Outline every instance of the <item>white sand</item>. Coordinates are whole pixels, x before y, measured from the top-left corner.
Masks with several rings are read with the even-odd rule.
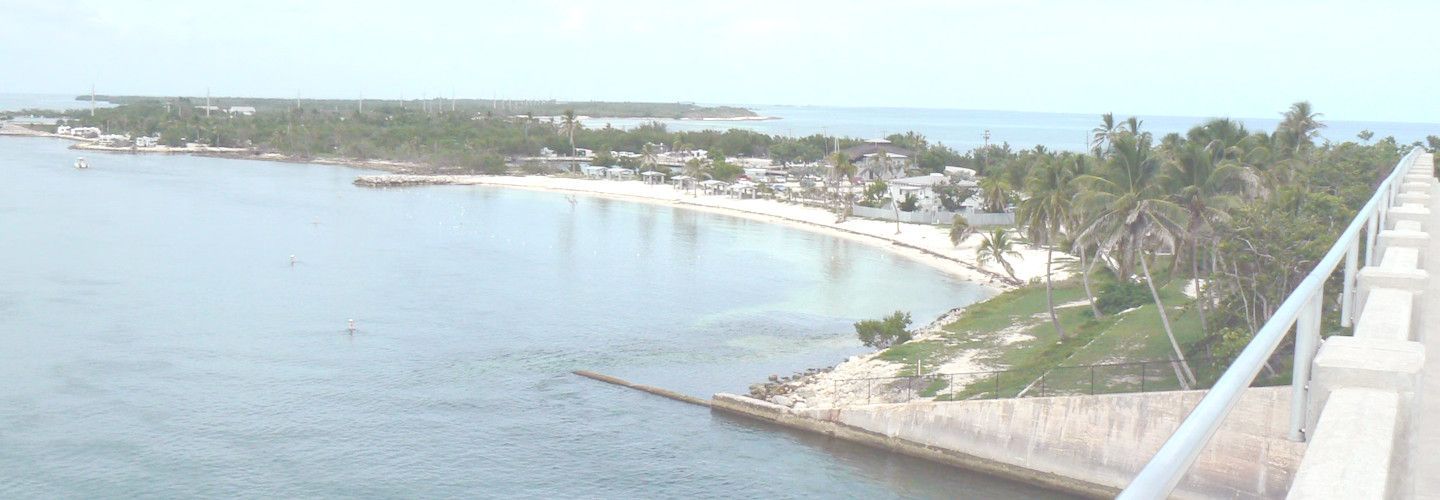
[[[957,278],[984,284],[998,290],[1012,287],[997,277],[1004,276],[1004,268],[993,262],[981,267],[975,263],[975,249],[981,237],[973,235],[957,247],[950,243],[947,227],[902,223],[897,235],[895,222],[855,218],[837,224],[835,214],[824,209],[764,199],[742,199],[718,195],[697,195],[665,185],[651,185],[638,181],[615,181],[543,176],[503,176],[459,175],[442,177],[454,184],[492,186],[584,195],[674,206],[780,224],[867,243],[928,265]],[[1044,277],[1046,253],[1041,249],[1022,246],[1016,249],[1023,257],[1011,261],[1017,277],[1023,281]],[[1056,268],[1053,279],[1064,279],[1068,274]],[[1063,258],[1064,254],[1056,253],[1056,260]]]

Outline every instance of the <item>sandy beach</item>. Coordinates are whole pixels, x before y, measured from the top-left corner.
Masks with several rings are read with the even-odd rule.
[[[744,199],[721,195],[697,195],[665,185],[646,184],[640,181],[617,181],[548,176],[443,175],[439,176],[414,176],[416,183],[490,186],[600,197],[628,201],[667,205],[779,224],[869,244],[917,261],[956,278],[983,284],[997,290],[1013,289],[1000,265],[993,262],[981,266],[976,261],[974,252],[981,238],[975,234],[957,246],[950,242],[947,227],[907,223],[897,225],[893,222],[853,217],[837,223],[835,214],[820,208],[766,199]],[[1022,282],[1045,277],[1045,253],[1043,249],[1022,246],[1017,249],[1022,257],[1011,262],[1017,276]],[[1057,269],[1053,279],[1065,279],[1066,273]]]

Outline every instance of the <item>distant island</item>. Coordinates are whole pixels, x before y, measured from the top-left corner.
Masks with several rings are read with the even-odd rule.
[[[21,110],[17,114],[55,118],[51,123],[26,125],[27,130],[79,140],[76,149],[219,154],[299,161],[336,161],[410,174],[454,174],[577,171],[579,164],[636,168],[645,163],[645,154],[690,151],[695,155],[650,167],[678,167],[692,159],[708,164],[712,160],[743,159],[757,166],[796,164],[818,169],[827,154],[862,144],[862,139],[819,134],[803,137],[772,135],[746,129],[670,131],[657,113],[697,120],[763,120],[747,109],[678,103],[626,103],[505,100],[316,100],[240,97],[160,97],[96,95],[96,99],[117,105],[93,109]],[[893,135],[896,148],[889,153],[911,158],[924,172],[939,172],[946,166],[981,168],[978,158],[929,141],[914,133]],[[741,175],[740,161],[715,161],[722,166],[713,176],[726,182]],[[616,128],[595,116],[636,116],[640,124]]]
[[[361,105],[375,109],[388,108],[444,111],[504,115],[560,116],[569,110],[578,115],[594,118],[652,118],[675,119],[763,119],[750,109],[728,106],[703,106],[692,103],[625,102],[535,100],[456,99],[442,98],[410,99],[310,99],[231,97],[208,97],[209,105],[224,109],[233,107],[252,108],[257,112],[290,110],[296,108],[327,110],[349,110]],[[204,103],[208,100],[206,96],[148,96],[96,95],[93,99],[118,105],[173,102]],[[76,96],[76,100],[89,101],[91,95]]]

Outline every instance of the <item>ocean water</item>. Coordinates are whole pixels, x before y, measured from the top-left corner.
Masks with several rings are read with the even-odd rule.
[[[1053,113],[947,109],[901,108],[858,108],[821,106],[737,105],[753,110],[761,116],[778,117],[774,120],[745,121],[659,120],[671,130],[720,130],[739,128],[775,135],[802,136],[820,133],[870,139],[914,130],[929,139],[965,151],[984,145],[984,131],[991,131],[990,144],[1009,143],[1012,148],[1019,149],[1042,145],[1055,150],[1078,151],[1087,149],[1092,130],[1100,121],[1099,114]],[[1321,119],[1328,124],[1321,132],[1322,138],[1338,142],[1358,140],[1355,135],[1365,129],[1375,133],[1375,140],[1391,135],[1404,144],[1423,139],[1428,135],[1440,135],[1440,124],[1388,122],[1333,121]],[[1210,117],[1138,116],[1143,120],[1142,129],[1159,137],[1172,132],[1182,133]],[[1232,117],[1253,130],[1273,131],[1279,120],[1278,110],[1274,117],[1262,118]],[[598,118],[587,121],[586,126],[631,128],[651,120]],[[1116,112],[1118,121],[1130,116]]]
[[[984,298],[989,292],[870,246],[784,227],[674,208],[581,197],[574,207],[559,195],[468,186],[376,190],[352,186],[359,169],[185,156],[86,153],[92,168],[76,171],[66,141],[0,136],[0,394],[0,498],[267,497],[817,498],[1055,497],[1051,492],[807,434],[797,433],[573,376],[571,370],[588,369],[696,395],[739,390],[770,375],[832,364],[862,351],[849,323],[903,308],[923,322],[952,307]]]

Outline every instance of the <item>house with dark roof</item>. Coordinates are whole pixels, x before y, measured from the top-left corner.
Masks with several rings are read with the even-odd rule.
[[[915,165],[915,151],[893,145],[886,139],[871,139],[862,144],[841,150],[857,168],[857,176],[865,181],[876,180],[886,180],[904,177],[909,169]]]

